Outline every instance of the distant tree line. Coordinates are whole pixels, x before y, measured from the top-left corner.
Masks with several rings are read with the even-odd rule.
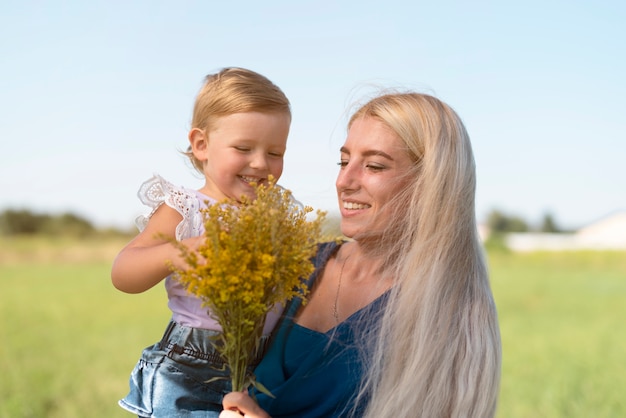
[[[137,232],[133,230],[124,231],[115,228],[101,229],[96,228],[88,219],[72,213],[64,213],[56,215],[36,213],[26,209],[7,209],[0,213],[0,235],[6,236],[17,235],[62,235],[78,237],[85,237],[104,234],[113,235],[131,235]],[[497,235],[514,232],[535,232],[554,233],[565,232],[557,224],[553,216],[549,213],[545,214],[537,226],[531,227],[529,223],[519,216],[507,214],[499,210],[494,210],[487,215],[486,224],[492,234]],[[339,233],[339,219],[331,216],[327,219],[326,232],[332,232]]]
[[[69,212],[56,215],[37,213],[31,211],[27,209],[7,209],[0,213],[0,236],[31,235],[69,236],[82,238],[92,236],[105,234],[110,235],[128,235],[130,231],[123,231],[115,228],[99,229],[94,226],[91,222],[83,217]]]
[[[489,213],[486,221],[486,225],[492,233],[532,232],[555,233],[566,232],[558,226],[552,214],[548,213],[544,214],[538,226],[532,227],[522,218],[518,216],[506,214],[499,210],[494,210]]]

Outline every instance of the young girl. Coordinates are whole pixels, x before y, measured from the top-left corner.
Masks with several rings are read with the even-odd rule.
[[[196,169],[205,176],[205,185],[198,190],[177,187],[156,175],[143,184],[138,193],[140,200],[152,208],[151,215],[138,217],[137,222],[140,232],[117,256],[112,267],[112,282],[117,289],[127,293],[139,293],[148,290],[164,279],[172,317],[161,340],[145,349],[131,376],[129,394],[119,402],[121,407],[141,417],[167,417],[178,416],[217,417],[223,394],[229,391],[230,381],[226,379],[208,380],[217,377],[228,377],[228,373],[209,338],[220,333],[220,327],[210,316],[199,298],[190,295],[171,273],[168,261],[181,268],[186,267],[178,251],[168,238],[175,238],[191,248],[200,244],[203,227],[201,208],[226,198],[238,200],[244,195],[254,197],[252,182],[265,183],[270,175],[277,179],[282,175],[284,154],[291,121],[290,103],[283,92],[264,76],[242,68],[228,68],[208,76],[196,99],[189,138],[190,144],[186,154]],[[267,318],[264,335],[273,328],[279,314],[273,311]]]

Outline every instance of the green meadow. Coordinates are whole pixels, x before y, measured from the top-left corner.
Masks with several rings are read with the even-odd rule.
[[[117,406],[117,400],[126,394],[129,374],[143,347],[158,340],[168,319],[164,289],[160,286],[140,295],[128,295],[115,290],[110,283],[109,272],[112,259],[124,242],[119,240],[13,239],[2,238],[0,245],[0,417],[132,417]],[[626,417],[626,334],[622,325],[626,316],[626,252],[574,252],[514,254],[499,251],[488,253],[493,288],[499,313],[503,345],[503,371],[498,417]]]

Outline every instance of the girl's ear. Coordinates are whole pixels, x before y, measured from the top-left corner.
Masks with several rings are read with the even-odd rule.
[[[193,154],[198,160],[203,161],[207,161],[208,137],[204,131],[198,128],[194,128],[189,132],[188,137],[189,141],[191,150]]]

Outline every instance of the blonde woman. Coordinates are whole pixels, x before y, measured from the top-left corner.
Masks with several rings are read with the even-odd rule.
[[[342,244],[329,243],[321,246],[316,262],[317,270],[310,279],[311,291],[306,305],[297,302],[286,308],[285,319],[278,325],[272,344],[256,371],[257,378],[276,398],[257,393],[258,404],[244,393],[230,393],[224,398],[222,417],[323,417],[494,417],[500,381],[501,348],[497,316],[484,257],[477,233],[474,205],[476,179],[474,162],[469,137],[459,117],[449,106],[432,96],[415,93],[384,94],[365,103],[350,119],[347,139],[341,148],[340,169],[336,182],[342,233],[350,239]]]

